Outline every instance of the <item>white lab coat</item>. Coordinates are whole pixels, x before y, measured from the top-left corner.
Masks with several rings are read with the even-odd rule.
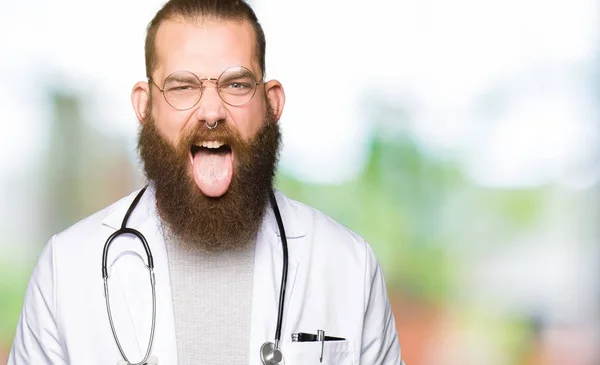
[[[291,334],[297,332],[315,333],[320,328],[329,336],[344,337],[346,341],[325,342],[322,364],[355,365],[402,365],[399,341],[382,273],[372,249],[362,238],[317,210],[292,200],[277,191],[276,196],[284,224],[289,250],[289,268],[280,348],[288,365],[319,364],[321,345],[316,342],[291,342]],[[103,210],[85,219],[52,238],[43,251],[29,282],[13,345],[9,357],[8,365],[38,365],[51,364],[98,365],[117,364],[121,357],[112,334],[106,310],[101,267],[103,248],[107,237],[120,227],[125,213],[137,191]],[[139,362],[145,354],[151,326],[151,299],[148,272],[139,257],[146,258],[142,244],[130,237],[115,239],[108,256],[111,307],[119,340],[131,362]],[[269,209],[259,231],[255,253],[248,365],[261,365],[259,350],[264,341],[273,341],[276,327],[283,254],[278,228],[273,212]],[[164,240],[160,232],[156,213],[154,192],[151,186],[145,193],[126,225],[145,234],[154,258],[157,306],[156,328],[152,354],[164,365],[178,364],[175,330],[168,265]],[[210,334],[199,333],[199,340]]]

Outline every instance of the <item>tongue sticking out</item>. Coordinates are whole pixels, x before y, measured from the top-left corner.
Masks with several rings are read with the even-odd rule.
[[[218,197],[222,195],[228,190],[232,177],[232,155],[231,151],[223,152],[213,152],[203,148],[193,156],[193,173],[195,182],[204,195],[211,197]]]

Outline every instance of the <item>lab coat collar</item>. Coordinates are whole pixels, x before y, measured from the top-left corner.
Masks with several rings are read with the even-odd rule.
[[[290,201],[283,193],[278,190],[275,190],[275,195],[278,207],[280,211],[287,239],[288,238],[300,238],[306,235],[301,224],[296,211],[292,206]],[[274,213],[273,209],[267,209],[265,216],[264,223],[268,225],[270,229],[274,231],[278,237],[280,237],[280,233]]]
[[[275,196],[282,218],[287,239],[288,238],[299,238],[305,236],[306,234],[301,225],[295,209],[291,205],[290,200],[286,197],[279,190],[275,190]],[[114,229],[119,229],[122,223],[123,218],[132,201],[141,189],[139,189],[117,202],[113,211],[104,220],[102,223]],[[136,210],[136,215],[141,221],[149,217],[149,214],[156,214],[155,191],[153,184],[150,184],[141,199]],[[268,209],[262,224],[268,226],[279,238],[280,234],[279,229],[272,209]]]
[[[103,224],[111,228],[116,229],[120,228],[124,217],[131,204],[141,189],[139,189],[115,203],[113,211],[103,220]],[[132,215],[137,217],[137,221],[141,222],[149,218],[151,213],[155,213],[155,191],[153,185],[150,184],[141,198]]]

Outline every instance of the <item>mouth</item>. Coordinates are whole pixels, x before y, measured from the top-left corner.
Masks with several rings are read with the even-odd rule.
[[[190,156],[193,163],[193,157],[200,153],[203,154],[209,154],[222,155],[227,154],[232,152],[231,147],[227,144],[217,141],[204,141],[197,144],[191,145],[190,150]]]

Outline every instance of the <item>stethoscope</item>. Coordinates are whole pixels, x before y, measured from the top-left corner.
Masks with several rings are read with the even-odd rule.
[[[129,207],[122,221],[121,228],[109,236],[106,242],[103,250],[102,267],[102,275],[104,283],[104,290],[108,317],[115,342],[124,361],[124,365],[148,365],[157,363],[156,357],[150,356],[153,344],[156,322],[156,300],[154,266],[153,257],[149,246],[143,234],[132,228],[127,228],[127,223],[131,214],[139,202],[147,187],[146,185],[137,195]],[[107,260],[109,248],[112,242],[118,237],[125,234],[131,234],[137,237],[142,243],[147,256],[148,265],[152,295],[152,323],[149,341],[144,358],[139,363],[132,363],[127,357],[120,343],[114,325],[110,305],[108,285],[108,279]],[[279,347],[283,314],[285,293],[287,281],[288,261],[288,253],[287,242],[284,227],[275,197],[272,191],[269,194],[271,205],[274,211],[281,239],[283,251],[283,260],[282,277],[279,298],[277,324],[274,342],[265,342],[260,349],[260,355],[263,365],[273,365],[286,364],[282,353]]]

